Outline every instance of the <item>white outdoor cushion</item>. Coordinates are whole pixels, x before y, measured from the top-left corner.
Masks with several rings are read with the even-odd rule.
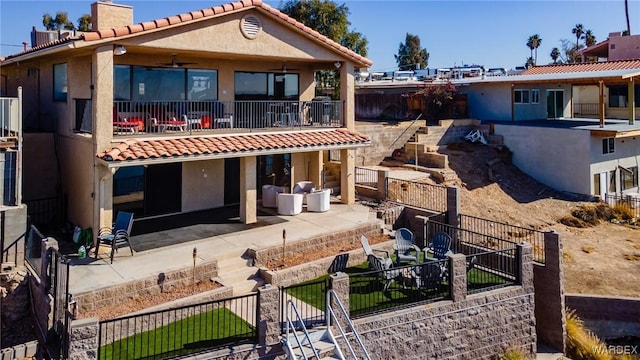
[[[294,215],[298,214],[302,212],[303,194],[297,194],[281,193],[277,195],[278,209],[278,214],[283,215]]]
[[[307,210],[311,212],[324,212],[329,210],[330,206],[330,199],[331,189],[323,189],[316,191],[312,192],[306,195],[307,205]]]

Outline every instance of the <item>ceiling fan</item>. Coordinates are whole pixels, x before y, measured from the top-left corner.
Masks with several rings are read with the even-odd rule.
[[[185,65],[191,64],[195,64],[196,63],[188,62],[181,62],[177,60],[177,54],[173,53],[175,54],[171,54],[172,58],[171,62],[162,64],[160,64],[167,67],[176,68],[180,68],[184,66]]]
[[[281,68],[268,69],[272,71],[279,71],[283,73],[287,73],[288,70],[299,70],[301,69],[293,68],[288,68],[284,62]]]

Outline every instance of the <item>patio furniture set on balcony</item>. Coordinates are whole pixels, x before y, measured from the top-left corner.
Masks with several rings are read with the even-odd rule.
[[[224,129],[275,129],[312,127],[339,127],[343,125],[341,102],[337,101],[219,101],[206,102],[186,101],[153,102],[115,101],[113,109],[113,130],[115,135],[128,135],[140,133],[156,134],[171,133],[178,133]]]

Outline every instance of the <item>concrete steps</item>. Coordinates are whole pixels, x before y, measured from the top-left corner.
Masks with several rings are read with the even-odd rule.
[[[294,335],[290,335],[288,339],[284,340],[290,343],[293,350],[293,352],[289,354],[289,359],[317,359],[313,353],[312,344],[319,356],[319,359],[341,359],[335,352],[336,346],[329,337],[325,329],[321,329],[319,330],[314,330],[308,331],[309,335],[309,339],[305,338],[304,334],[300,331],[296,333],[300,341],[302,346],[299,347]]]
[[[227,257],[218,261],[218,278],[222,284],[232,287],[233,291],[233,296],[237,296],[242,295],[256,291],[260,286],[264,285],[264,280],[258,276],[258,268],[249,265],[249,260],[241,257]]]
[[[325,165],[324,180],[324,188],[331,189],[332,196],[336,196],[340,194],[340,163],[330,162]]]

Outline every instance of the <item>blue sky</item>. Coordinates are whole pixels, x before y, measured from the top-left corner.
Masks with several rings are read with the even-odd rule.
[[[538,64],[545,64],[551,61],[549,54],[553,47],[561,48],[561,39],[575,42],[575,36],[570,32],[578,22],[594,33],[598,41],[605,40],[610,32],[625,30],[626,26],[624,0],[572,1],[545,0],[527,1],[522,0],[494,1],[475,0],[471,1],[442,1],[420,0],[409,1],[369,0],[334,1],[346,5],[350,11],[351,29],[362,33],[369,41],[368,58],[374,62],[370,70],[385,71],[396,69],[395,56],[407,33],[420,36],[422,46],[430,53],[428,66],[432,68],[458,66],[465,64],[477,64],[489,67],[504,67],[508,69],[523,65],[530,54],[526,41],[529,36],[538,33],[543,40],[538,52]],[[30,32],[33,25],[42,30],[42,15],[47,12],[54,16],[57,11],[65,11],[75,23],[81,15],[90,13],[90,4],[95,1],[76,0],[58,1],[0,0],[0,57],[21,51],[23,41],[30,43]],[[231,1],[123,0],[113,2],[134,6],[134,22],[142,22],[204,8]],[[640,34],[640,0],[628,0],[632,34]],[[281,1],[266,1],[271,6],[278,7]]]

